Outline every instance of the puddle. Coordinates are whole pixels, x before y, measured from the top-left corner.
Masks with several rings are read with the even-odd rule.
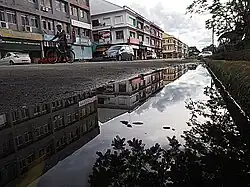
[[[118,135],[122,138],[131,139],[135,137],[143,140],[144,143],[148,146],[155,144],[157,142],[164,146],[168,144],[166,136],[175,136],[181,139],[182,131],[189,129],[189,128],[186,124],[190,117],[189,111],[185,107],[185,102],[191,98],[205,100],[208,98],[203,94],[205,87],[210,85],[211,79],[206,69],[200,66],[195,70],[189,71],[184,75],[174,82],[170,83],[152,98],[150,98],[144,103],[134,110],[109,109],[103,111],[108,112],[110,120],[103,120],[106,121],[100,124],[101,130],[100,135],[68,157],[42,176],[38,182],[38,186],[50,186],[67,185],[76,186],[81,184],[81,186],[88,186],[88,176],[91,172],[96,157],[95,155],[96,151],[105,151],[106,149],[111,147],[111,143],[114,137]],[[134,122],[143,122],[143,125],[135,125]],[[168,129],[164,131],[163,127],[168,127]],[[97,115],[103,115],[102,112]],[[114,112],[114,117],[111,116]],[[129,127],[126,125],[132,125]]]
[[[7,114],[0,115],[0,134],[2,141],[13,147],[3,154],[0,151],[0,167],[4,170],[6,168],[13,172],[14,176],[7,176],[0,182],[0,186],[7,183],[18,176],[17,167],[20,166],[20,174],[27,174],[26,181],[33,180],[38,177],[40,177],[28,186],[87,186],[88,176],[90,173],[96,157],[96,151],[103,151],[109,148],[114,137],[118,135],[127,139],[136,138],[142,139],[147,146],[152,145],[157,142],[163,145],[167,145],[167,136],[176,136],[180,138],[183,131],[189,128],[186,124],[190,116],[185,107],[185,101],[191,97],[193,99],[205,99],[203,92],[204,87],[210,84],[211,79],[206,70],[200,66],[195,70],[191,70],[187,72],[187,66],[182,66],[178,65],[167,69],[156,70],[139,75],[128,80],[117,82],[111,81],[96,90],[76,95],[69,98],[56,101],[49,103],[42,103],[32,108],[25,107],[18,111],[13,111]],[[196,66],[190,66],[190,69],[195,69]],[[28,168],[34,168],[34,170],[28,170]],[[42,177],[38,176],[46,172]]]

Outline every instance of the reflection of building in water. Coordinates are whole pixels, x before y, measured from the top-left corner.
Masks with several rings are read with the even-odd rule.
[[[10,186],[25,186],[34,180],[58,162],[78,149],[99,134],[98,118],[97,111],[97,105],[95,93],[91,92],[60,100],[50,103],[37,105],[36,107],[26,108],[8,113],[0,116],[0,171],[0,186],[3,186],[7,184]]]
[[[188,69],[187,65],[183,64],[181,64],[179,65],[171,66],[164,69],[163,70],[163,75],[164,85],[170,84],[169,83],[174,81],[180,77],[188,71]]]
[[[142,102],[144,101],[153,94],[160,90],[164,86],[163,83],[163,73],[161,69],[160,70],[156,70],[145,74],[142,74],[136,77],[123,81],[115,83],[111,83],[97,89],[98,105],[98,107],[110,108],[131,109],[135,108],[137,106]]]

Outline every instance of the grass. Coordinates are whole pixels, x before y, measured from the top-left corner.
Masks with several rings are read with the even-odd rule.
[[[211,69],[222,82],[225,86],[232,96],[242,108],[246,113],[249,117],[250,115],[250,62],[246,61],[230,61],[215,60],[208,62],[208,64]]]

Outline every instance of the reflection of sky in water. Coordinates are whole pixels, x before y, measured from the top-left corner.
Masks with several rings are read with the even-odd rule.
[[[90,173],[96,157],[96,151],[104,151],[108,148],[110,148],[112,139],[117,135],[130,139],[134,137],[142,139],[146,145],[152,145],[158,142],[163,146],[167,145],[167,136],[173,137],[175,134],[178,138],[184,130],[188,129],[186,123],[190,117],[189,112],[185,107],[185,101],[190,98],[194,100],[199,99],[206,99],[203,93],[204,87],[209,86],[211,80],[207,71],[203,67],[199,66],[197,70],[189,71],[184,75],[182,77],[166,86],[163,90],[154,97],[149,100],[135,111],[131,113],[126,113],[101,125],[101,134],[93,140],[62,161],[42,176],[38,182],[38,186],[51,186],[55,187],[60,186],[87,186],[88,176]],[[122,120],[128,121],[133,127],[129,128],[120,122]],[[139,126],[133,125],[132,122],[143,122],[143,125]],[[171,130],[164,130],[163,126],[170,126]],[[175,131],[172,130],[173,127]]]

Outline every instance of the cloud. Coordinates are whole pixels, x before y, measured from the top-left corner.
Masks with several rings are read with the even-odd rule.
[[[178,38],[190,46],[197,46],[197,48],[201,49],[206,46],[211,44],[211,31],[205,29],[205,21],[208,17],[206,14],[205,16],[199,15],[193,15],[192,18],[188,15],[185,14],[186,8],[193,0],[177,0],[173,1],[167,0],[163,1],[157,0],[152,1],[148,0],[127,0],[126,5],[133,9],[148,19],[154,22],[163,28],[164,31]],[[111,1],[122,5],[122,1],[118,0],[109,0]]]

